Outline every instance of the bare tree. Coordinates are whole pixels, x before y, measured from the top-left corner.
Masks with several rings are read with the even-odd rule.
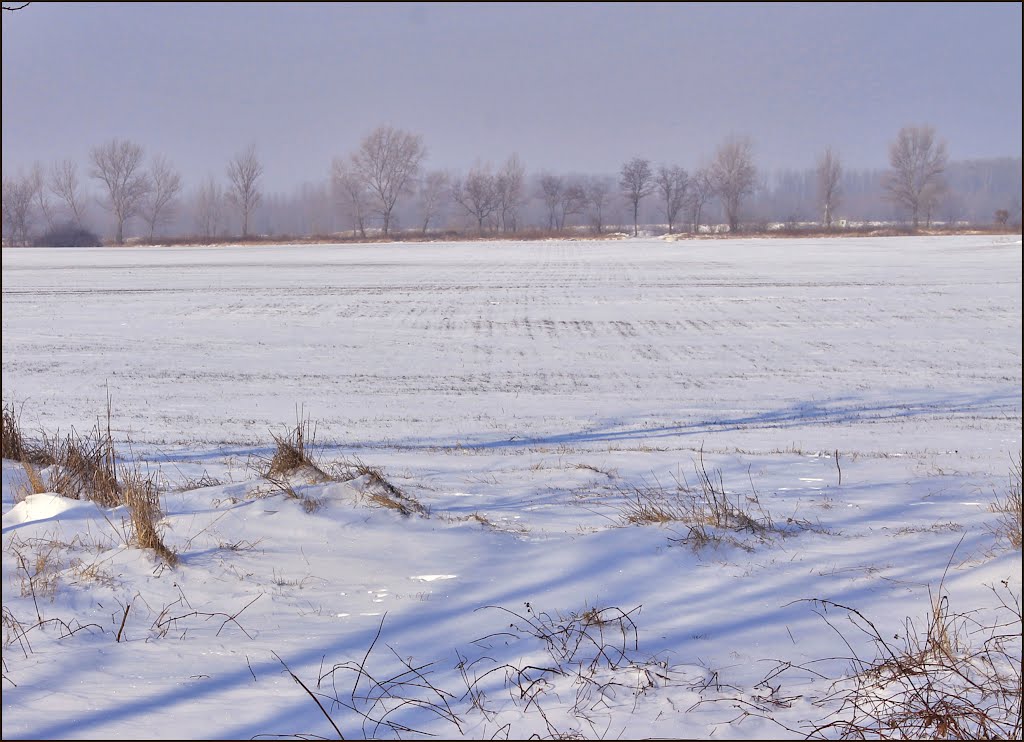
[[[365,184],[359,175],[353,170],[349,161],[341,158],[334,158],[332,165],[332,189],[335,199],[348,219],[354,230],[358,230],[361,237],[366,240],[367,235],[366,230],[369,211],[369,194]]]
[[[587,197],[583,184],[578,183],[567,183],[562,191],[558,207],[558,230],[565,230],[567,221],[570,216],[581,214],[586,210],[587,204]]]
[[[9,178],[5,176],[2,181],[2,209],[4,232],[9,236],[11,245],[25,245],[29,244],[32,220],[32,211],[37,184],[32,172],[26,176],[22,176]]]
[[[503,232],[515,232],[518,228],[519,210],[522,206],[525,175],[525,170],[517,154],[513,154],[506,162],[502,170],[497,174],[495,183],[499,203],[498,212],[500,227]]]
[[[711,166],[711,177],[714,189],[722,203],[730,232],[736,232],[739,225],[740,210],[743,198],[753,193],[757,183],[757,171],[753,163],[752,144],[747,137],[730,137],[717,149],[715,159]]]
[[[450,194],[450,177],[448,173],[443,171],[430,171],[423,177],[419,190],[419,206],[422,223],[422,234],[426,235],[431,221],[440,215]]]
[[[201,186],[197,195],[196,204],[196,218],[197,228],[204,237],[209,238],[216,236],[221,231],[225,199],[222,187],[210,176]]]
[[[229,189],[226,197],[240,212],[242,223],[242,238],[246,239],[248,235],[248,227],[251,214],[260,203],[262,195],[258,186],[258,181],[263,172],[263,167],[258,158],[254,143],[230,160],[226,170],[229,180]]]
[[[489,168],[476,166],[467,175],[464,180],[460,178],[454,181],[452,187],[452,197],[455,202],[462,206],[465,211],[477,221],[479,235],[484,235],[484,223],[498,210],[500,203],[495,176],[490,173]]]
[[[693,233],[699,233],[702,220],[702,212],[704,207],[714,194],[714,185],[708,168],[702,167],[696,171],[690,180],[686,204],[689,214]]]
[[[634,225],[634,236],[638,236],[638,213],[641,200],[652,193],[654,187],[652,171],[648,160],[637,157],[624,164],[620,173],[620,188],[624,196],[633,207]]]
[[[892,170],[886,174],[883,184],[889,199],[910,212],[914,230],[918,228],[922,212],[930,219],[931,211],[945,189],[944,172],[948,161],[945,141],[936,141],[934,129],[929,125],[903,127],[890,147],[890,163]]]
[[[30,177],[34,180],[34,194],[35,204],[42,218],[46,231],[52,230],[54,224],[53,215],[49,197],[49,193],[46,187],[46,178],[44,169],[41,163],[37,162],[33,165]]]
[[[111,211],[116,221],[115,243],[119,245],[124,243],[124,225],[129,219],[137,214],[149,188],[148,178],[142,170],[143,148],[132,141],[115,139],[91,150],[91,176],[101,181],[106,189],[106,198],[102,203],[104,207]]]
[[[149,173],[150,189],[142,204],[141,211],[144,220],[149,228],[149,240],[153,240],[157,226],[165,224],[172,218],[182,187],[181,176],[163,156],[158,156],[153,159]]]
[[[584,185],[584,189],[591,223],[597,234],[602,234],[604,226],[604,218],[610,199],[611,185],[607,179],[595,176],[588,179]]]
[[[421,136],[387,126],[383,126],[376,129],[362,141],[360,147],[352,157],[353,168],[368,190],[379,203],[377,209],[382,221],[383,232],[387,237],[391,225],[393,209],[400,195],[407,193],[411,190],[426,154]]]
[[[688,188],[688,174],[683,168],[676,166],[660,166],[654,179],[655,186],[662,200],[669,234],[673,234],[673,227],[677,217],[684,205]]]
[[[838,206],[841,194],[840,185],[842,174],[842,167],[838,155],[829,146],[819,158],[816,170],[818,197],[823,210],[823,222],[826,229],[831,229],[835,211]]]
[[[560,176],[549,174],[544,174],[540,176],[538,193],[548,212],[548,230],[554,230],[558,228],[558,213],[563,194],[564,182]]]
[[[54,163],[51,169],[48,185],[50,192],[63,201],[72,216],[74,222],[77,226],[82,227],[83,207],[82,200],[79,190],[79,183],[77,167],[76,163],[68,158],[59,162]]]

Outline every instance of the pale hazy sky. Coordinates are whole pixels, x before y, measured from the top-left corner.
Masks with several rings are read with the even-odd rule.
[[[517,152],[529,172],[614,173],[633,155],[694,168],[730,133],[751,137],[758,165],[766,169],[810,167],[824,146],[837,148],[847,167],[886,167],[888,144],[905,124],[931,124],[948,143],[951,159],[1022,155],[1022,3],[802,4],[602,3],[224,3],[35,3],[19,13],[3,12],[3,173],[71,157],[85,169],[90,148],[116,137],[134,140],[150,154],[167,155],[192,187],[209,174],[223,179],[228,158],[254,142],[265,165],[264,189],[289,193],[298,184],[326,179],[332,157],[350,152],[375,126],[386,124],[421,134],[428,149],[427,167],[465,170],[477,161],[498,163]]]

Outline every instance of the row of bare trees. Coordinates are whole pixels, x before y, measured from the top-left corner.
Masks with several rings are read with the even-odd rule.
[[[625,198],[632,207],[634,236],[638,233],[638,217],[640,202],[653,193],[658,193],[669,234],[673,232],[680,212],[688,207],[692,231],[700,229],[702,208],[712,196],[719,198],[730,232],[739,228],[743,200],[754,193],[758,184],[758,172],[753,160],[753,147],[749,138],[732,136],[720,145],[710,166],[700,169],[691,177],[681,167],[661,165],[655,172],[648,160],[636,157],[625,164],[620,171],[620,187]],[[938,140],[931,126],[910,126],[902,129],[890,147],[890,170],[883,183],[888,199],[910,213],[914,229],[918,229],[922,216],[930,222],[932,210],[947,189],[943,174],[948,163],[945,143]],[[842,166],[838,154],[829,146],[818,159],[816,170],[818,203],[821,211],[821,223],[830,230],[841,198]]]
[[[181,175],[164,155],[153,156],[147,169],[143,147],[131,141],[116,139],[91,149],[88,175],[101,185],[100,204],[112,215],[115,226],[114,243],[123,245],[125,225],[131,218],[142,218],[151,241],[157,231],[172,219],[178,207],[183,187]],[[76,162],[66,159],[54,163],[48,172],[38,162],[27,175],[3,179],[3,215],[5,230],[14,244],[29,244],[33,224],[33,212],[37,212],[47,232],[55,227],[57,208],[64,208],[66,222],[79,229],[83,227],[86,202]],[[220,220],[219,203],[225,199],[236,207],[241,215],[243,237],[248,236],[249,217],[260,201],[259,179],[263,172],[254,145],[230,159],[227,168],[229,187],[226,193],[211,183],[200,191],[201,219],[212,225]]]
[[[339,213],[362,238],[375,226],[386,236],[394,232],[399,201],[407,199],[403,214],[416,213],[415,222],[424,235],[439,223],[448,207],[458,209],[481,233],[519,231],[527,204],[534,198],[543,208],[547,229],[559,231],[571,224],[587,223],[599,234],[605,230],[611,208],[624,202],[633,214],[633,235],[639,234],[641,204],[653,194],[668,231],[701,229],[708,203],[718,201],[730,232],[741,228],[745,203],[762,185],[749,137],[730,136],[717,148],[710,163],[691,173],[676,164],[654,165],[638,156],[623,164],[617,182],[606,177],[574,177],[542,173],[528,181],[523,163],[514,153],[498,168],[478,163],[463,176],[440,170],[423,171],[427,150],[420,135],[383,125],[366,136],[352,153],[334,158],[330,171],[330,193]],[[126,222],[136,217],[145,224],[150,239],[174,218],[181,205],[182,177],[165,157],[155,156],[146,164],[142,147],[130,141],[114,140],[91,150],[88,175],[101,185],[100,204],[112,214],[116,243],[123,244]],[[3,211],[5,235],[12,244],[28,244],[34,221],[51,228],[61,211],[66,221],[81,227],[87,202],[75,162],[63,159],[47,170],[38,164],[26,175],[3,179]],[[931,219],[932,209],[945,191],[946,146],[927,125],[903,128],[890,148],[891,169],[883,180],[887,199],[906,211],[915,228]],[[249,236],[253,215],[261,204],[263,167],[253,144],[228,160],[225,186],[211,176],[198,187],[193,207],[196,233],[208,238],[223,233],[229,210],[237,215],[243,239]],[[837,151],[827,147],[816,162],[817,200],[821,224],[831,229],[842,199],[843,168]]]
[[[640,202],[648,196],[657,193],[669,233],[673,232],[682,213],[688,213],[691,230],[695,232],[700,229],[704,207],[711,198],[717,197],[720,201],[731,232],[739,228],[742,200],[754,192],[757,185],[757,170],[753,160],[753,148],[749,138],[732,136],[720,145],[710,166],[702,167],[692,175],[678,165],[661,165],[655,171],[649,160],[637,157],[626,163],[621,169],[619,185],[625,199],[632,206],[634,235],[638,235]]]

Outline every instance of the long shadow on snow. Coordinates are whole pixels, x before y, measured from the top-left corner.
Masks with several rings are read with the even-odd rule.
[[[1019,415],[1022,407],[1020,391],[1001,390],[982,394],[949,394],[942,398],[884,404],[858,401],[851,397],[838,397],[833,400],[798,402],[786,407],[753,414],[650,427],[631,425],[620,420],[610,420],[585,430],[539,436],[517,435],[499,440],[486,440],[488,433],[481,433],[460,438],[460,448],[474,450],[504,449],[591,443],[646,440],[747,430],[772,429],[786,429],[810,425],[838,426],[859,423],[886,422],[939,415],[1002,414],[1015,413]],[[427,449],[451,446],[451,437],[441,439],[422,439],[377,441],[360,444],[370,448]],[[661,417],[672,412],[664,411]]]

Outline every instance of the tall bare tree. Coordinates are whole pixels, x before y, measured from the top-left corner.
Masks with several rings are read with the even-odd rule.
[[[936,141],[935,131],[930,125],[903,127],[890,147],[890,163],[892,170],[886,174],[883,183],[888,199],[910,212],[914,229],[918,229],[920,217],[924,214],[928,216],[945,189],[944,173],[948,160],[945,141]]]
[[[605,216],[610,200],[612,186],[606,178],[596,176],[592,176],[585,181],[584,190],[590,222],[597,234],[603,234]]]
[[[247,238],[250,216],[261,201],[262,195],[259,189],[258,181],[263,172],[263,167],[258,157],[255,144],[253,144],[233,157],[229,162],[227,169],[229,184],[227,199],[239,210],[242,224],[242,239]]]
[[[422,222],[422,234],[426,235],[431,221],[437,218],[441,213],[450,194],[450,177],[447,172],[438,170],[427,172],[420,183],[418,204]]]
[[[638,219],[639,205],[643,198],[651,194],[654,188],[653,175],[649,160],[637,157],[624,164],[620,172],[620,189],[627,201],[633,205],[634,228],[634,236],[638,236]]]
[[[562,192],[558,207],[558,230],[564,230],[570,216],[578,215],[584,213],[588,204],[587,197],[584,185],[579,182],[567,182]]]
[[[11,245],[28,245],[31,236],[32,218],[32,211],[35,198],[36,181],[32,173],[15,177],[4,176],[2,180],[2,211],[4,232],[8,237]]]
[[[559,208],[562,201],[565,185],[562,177],[550,174],[544,174],[539,178],[538,193],[548,212],[548,230],[554,230],[559,228]]]
[[[353,169],[377,202],[377,212],[381,218],[384,235],[388,236],[391,225],[393,209],[399,197],[411,191],[426,153],[421,136],[387,126],[381,126],[369,134],[362,142],[359,148],[352,156]]]
[[[77,165],[73,160],[66,159],[53,164],[48,181],[49,190],[63,202],[70,213],[75,224],[81,228],[84,209],[80,192]]]
[[[690,180],[686,204],[690,219],[692,230],[694,234],[699,232],[702,221],[703,208],[712,197],[714,193],[714,187],[709,168],[701,167],[694,174]]]
[[[54,227],[53,210],[49,198],[49,191],[46,185],[46,177],[44,168],[40,162],[36,162],[33,166],[30,177],[34,180],[35,205],[42,217],[46,232],[50,230]]]
[[[216,236],[221,231],[224,214],[224,191],[212,176],[201,185],[196,198],[196,227],[204,237],[209,238]]]
[[[839,204],[841,193],[840,185],[842,174],[842,167],[838,156],[830,146],[819,157],[816,169],[818,200],[822,208],[823,222],[826,229],[831,229],[835,211]]]
[[[453,182],[451,191],[453,200],[464,208],[467,214],[476,219],[479,234],[483,236],[485,222],[496,212],[500,205],[500,201],[495,176],[491,174],[488,167],[475,166],[469,172],[464,179],[458,178]]]
[[[523,203],[523,195],[525,176],[525,169],[517,154],[513,154],[506,162],[503,168],[496,176],[495,184],[499,201],[498,212],[500,227],[503,232],[514,232],[518,230],[519,211]]]
[[[91,150],[91,177],[101,181],[106,189],[105,199],[101,203],[114,215],[116,223],[115,243],[119,245],[124,243],[124,227],[126,222],[138,213],[149,188],[149,182],[146,174],[143,170],[143,150],[141,146],[131,141],[114,139]]]
[[[757,183],[757,171],[753,161],[753,148],[749,138],[732,136],[718,147],[715,158],[711,166],[711,178],[714,189],[722,204],[730,232],[736,232],[739,225],[740,211],[743,199],[755,191]]]
[[[153,159],[149,172],[150,189],[142,204],[141,211],[144,220],[149,228],[149,240],[153,240],[157,227],[166,223],[172,218],[177,205],[177,201],[182,189],[182,182],[180,174],[176,171],[165,157],[158,156]]]
[[[334,198],[349,221],[353,230],[358,230],[361,237],[366,240],[367,234],[366,230],[370,207],[368,190],[363,180],[353,169],[350,161],[342,158],[335,158],[332,163],[332,174],[331,179]]]
[[[676,166],[660,166],[654,178],[655,186],[661,198],[667,222],[668,233],[672,235],[674,225],[677,217],[685,203],[688,187],[688,174],[683,168]]]

